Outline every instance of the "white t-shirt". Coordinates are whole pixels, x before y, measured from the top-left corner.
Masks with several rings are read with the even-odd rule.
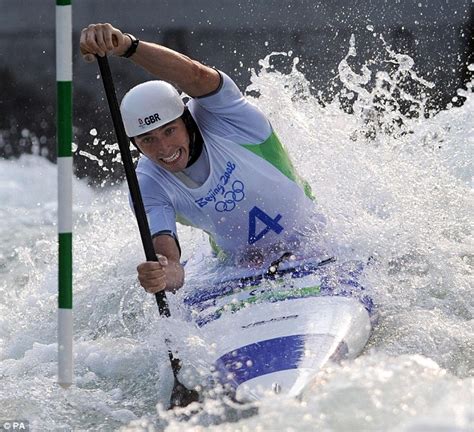
[[[142,154],[137,167],[137,174],[152,237],[163,232],[177,237],[176,221],[202,229],[209,234],[214,244],[227,255],[237,257],[250,256],[255,252],[273,251],[277,256],[280,251],[295,251],[319,225],[324,224],[324,218],[316,213],[309,186],[300,180],[266,117],[258,108],[245,99],[233,81],[221,71],[221,86],[213,94],[190,100],[188,107],[202,134],[204,146],[201,156],[185,173],[190,181],[167,171]]]

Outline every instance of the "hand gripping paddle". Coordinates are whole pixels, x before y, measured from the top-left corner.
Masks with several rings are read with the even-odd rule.
[[[137,178],[129,148],[130,142],[125,131],[117,100],[112,76],[107,57],[96,56],[99,66],[106,95],[124,167],[128,185],[147,261],[157,261],[156,255],[151,237]],[[180,383],[177,376],[181,366],[181,361],[177,358],[175,358],[170,350],[168,353],[174,377],[174,384],[170,400],[170,408],[186,406],[192,402],[197,401],[199,397],[198,393],[194,390],[190,390]],[[167,300],[164,292],[159,292],[155,294],[160,315],[167,317],[170,316]]]

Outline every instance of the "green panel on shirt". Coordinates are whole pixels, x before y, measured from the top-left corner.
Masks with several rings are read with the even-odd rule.
[[[289,179],[300,185],[303,189],[306,196],[312,200],[314,199],[310,185],[298,175],[286,151],[281,144],[278,138],[273,131],[267,140],[260,144],[252,145],[241,145],[245,148],[270,163]]]

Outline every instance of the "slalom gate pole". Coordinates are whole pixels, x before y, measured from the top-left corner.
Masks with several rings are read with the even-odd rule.
[[[58,382],[63,388],[67,388],[72,384],[73,374],[73,361],[72,338],[73,334],[72,299],[72,179],[73,171],[72,148],[72,9],[71,0],[56,0],[56,68],[57,90],[57,154],[58,176],[58,238],[59,248],[58,271]]]

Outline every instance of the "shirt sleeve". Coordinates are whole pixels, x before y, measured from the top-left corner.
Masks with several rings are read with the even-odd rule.
[[[176,213],[173,205],[169,197],[156,181],[146,174],[137,172],[137,175],[140,188],[151,235],[153,237],[159,234],[169,234],[177,240]],[[130,195],[128,199],[133,212],[134,210]]]
[[[210,132],[220,136],[224,136],[239,144],[259,144],[267,139],[273,131],[268,120],[262,111],[243,96],[238,87],[230,77],[221,71],[218,71],[221,77],[221,82],[219,88],[212,93],[204,96],[192,99],[188,105],[191,113],[200,127],[204,127]]]

